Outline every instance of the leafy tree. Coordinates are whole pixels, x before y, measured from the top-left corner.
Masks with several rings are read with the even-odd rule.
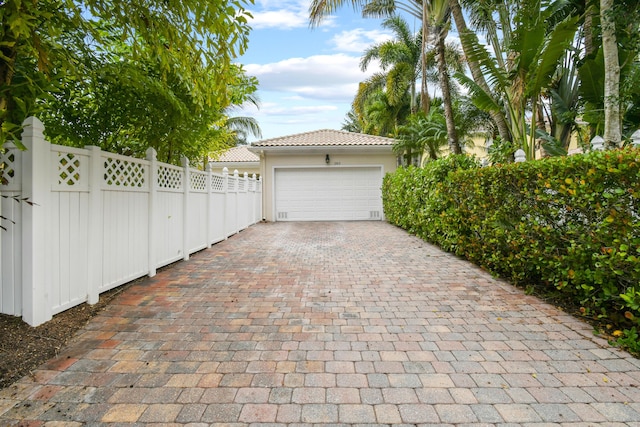
[[[149,53],[144,58],[140,52],[134,59],[130,46],[112,37],[109,45],[102,48],[98,55],[84,55],[85,73],[82,79],[70,79],[64,83],[64,91],[53,94],[47,103],[46,109],[41,113],[47,134],[53,142],[73,146],[97,145],[105,150],[140,157],[144,155],[148,147],[153,147],[158,153],[158,158],[166,162],[178,163],[182,154],[195,161],[213,151],[235,144],[233,127],[240,129],[239,124],[252,124],[238,118],[229,121],[226,102],[240,104],[256,90],[256,80],[245,76],[240,66],[232,65],[228,71],[225,97],[217,98],[215,94],[201,93],[213,100],[208,104],[202,104],[191,95],[190,83],[172,70],[163,73],[159,61]],[[216,88],[215,74],[207,74],[201,70],[203,88]]]
[[[615,28],[615,35],[619,68],[618,95],[605,96],[605,87],[608,73],[605,72],[604,50],[602,46],[602,32],[604,28],[599,19],[601,15],[598,1],[593,1],[589,8],[593,17],[589,26],[590,42],[590,50],[585,51],[585,58],[581,63],[578,71],[580,79],[579,92],[582,101],[583,111],[583,118],[591,127],[590,137],[605,134],[605,102],[609,103],[611,107],[619,109],[619,114],[612,114],[611,121],[615,115],[619,120],[612,121],[613,125],[617,127],[622,119],[622,134],[629,134],[636,130],[640,124],[640,115],[637,114],[639,101],[638,92],[638,77],[639,69],[638,54],[640,50],[640,3],[636,0],[622,0],[615,2],[605,15],[611,19]]]
[[[483,26],[494,53],[490,54],[486,47],[477,43],[477,37],[469,33],[461,35],[471,49],[466,53],[471,61],[477,62],[491,84],[491,93],[464,74],[457,74],[458,79],[468,87],[478,107],[487,111],[500,112],[505,108],[511,137],[516,146],[523,149],[529,159],[535,158],[537,120],[542,91],[550,87],[554,75],[559,68],[560,60],[571,45],[578,26],[578,16],[568,16],[558,22],[554,18],[556,14],[564,5],[564,0],[546,1],[519,1],[509,4],[505,2],[495,9],[489,0],[476,3],[476,26]],[[497,24],[493,18],[494,14],[499,17]],[[530,122],[527,118],[528,112],[534,112],[529,114]]]
[[[217,2],[190,0],[175,2],[91,0],[34,0],[30,1],[6,1],[0,5],[0,143],[11,137],[17,140],[22,120],[43,108],[45,104],[37,102],[57,91],[65,90],[65,83],[84,78],[85,65],[77,56],[78,52],[91,52],[114,35],[131,47],[133,58],[151,56],[157,59],[159,69],[163,77],[170,72],[189,84],[185,87],[196,105],[205,106],[218,102],[224,104],[227,93],[224,89],[229,73],[233,74],[231,61],[246,48],[249,29],[247,22],[248,15],[241,0],[228,0]],[[96,17],[109,24],[110,28],[106,33],[101,25],[95,25]],[[214,82],[213,88],[203,86]],[[213,78],[204,79],[203,74]]]

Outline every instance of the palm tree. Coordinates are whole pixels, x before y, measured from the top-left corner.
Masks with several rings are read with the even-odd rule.
[[[360,62],[360,66],[363,71],[367,69],[372,60],[379,60],[383,70],[387,71],[385,85],[388,99],[390,103],[397,104],[409,89],[410,109],[413,114],[417,110],[416,89],[416,82],[420,75],[422,51],[421,52],[422,41],[420,33],[412,34],[406,21],[399,16],[393,16],[383,21],[382,26],[394,32],[395,38],[372,46],[365,51]]]
[[[408,0],[404,2],[397,2],[394,0],[370,0],[362,5],[362,13],[363,17],[381,17],[390,16],[394,14],[399,10],[404,12],[422,22],[421,29],[422,33],[421,42],[421,52],[423,53],[421,57],[421,77],[420,104],[425,114],[428,114],[431,102],[427,85],[428,80],[427,73],[429,68],[427,58],[424,54],[428,51],[427,46],[427,42],[429,38],[429,26],[425,25],[428,21],[427,8],[423,7],[423,2],[420,0]]]
[[[449,6],[457,29],[460,37],[462,47],[464,52],[467,57],[467,63],[475,83],[484,90],[487,94],[491,93],[483,72],[478,61],[473,60],[469,60],[470,53],[473,49],[473,46],[478,44],[478,40],[476,34],[469,30],[459,2],[458,0],[449,0]],[[490,111],[491,118],[495,123],[501,138],[506,141],[511,140],[511,136],[503,110],[497,111]]]
[[[432,28],[435,32],[438,68],[447,124],[449,143],[452,152],[461,154],[461,150],[456,132],[450,93],[450,83],[445,60],[444,49],[444,42],[447,32],[449,17],[448,0],[433,0],[427,1],[409,0],[405,2],[397,2],[393,0],[369,0],[362,2],[351,2],[356,7],[362,7],[364,16],[387,16],[395,12],[396,8],[400,8],[422,21],[422,35],[420,47],[420,52],[422,76],[422,86],[421,95],[424,111],[428,113],[429,107],[428,93],[426,89],[426,73],[427,67],[425,55],[428,30]],[[343,5],[344,0],[312,0],[310,8],[310,20],[312,25],[317,25],[322,18]],[[415,111],[415,104],[412,103],[412,111]]]
[[[361,2],[352,1],[352,6],[356,9],[361,9],[363,17],[389,17],[393,15],[398,11],[402,11],[414,17],[422,22],[421,52],[427,52],[426,44],[429,37],[429,28],[426,24],[427,20],[426,10],[423,6],[423,0],[406,0],[402,1],[390,0],[365,0]],[[313,27],[319,25],[322,19],[335,11],[344,5],[344,0],[312,0],[309,9],[309,13],[310,25]],[[421,81],[420,100],[420,104],[425,113],[429,112],[430,100],[427,88],[427,65],[425,56],[421,55],[421,70],[422,76]]]
[[[247,136],[252,135],[258,138],[262,138],[262,133],[258,123],[255,118],[242,116],[228,117],[225,127],[229,131],[234,135],[235,143],[237,145],[247,145]]]
[[[351,109],[347,114],[343,123],[342,122],[341,130],[357,133],[362,133],[362,124],[356,113],[354,107],[353,109],[353,105]]]
[[[430,25],[433,30],[435,37],[436,55],[438,67],[440,85],[442,92],[443,106],[448,138],[449,147],[452,153],[461,155],[462,151],[459,141],[456,129],[451,95],[450,80],[447,67],[445,52],[445,39],[447,35],[450,15],[448,0],[433,0],[423,6],[425,9],[429,8],[428,18],[430,18]]]
[[[421,50],[422,54],[422,92],[423,103],[429,102],[426,87],[427,77],[426,44],[429,34],[433,32],[435,40],[436,59],[440,86],[443,96],[443,102],[448,134],[448,141],[451,151],[457,154],[462,152],[456,130],[451,95],[450,81],[445,53],[445,40],[448,33],[450,10],[447,0],[431,0],[427,1],[408,3],[408,6],[403,3],[405,11],[422,20],[423,29]],[[374,0],[366,3],[363,9],[364,13],[371,15],[386,13],[392,13],[400,2],[397,3],[393,0]],[[429,111],[428,105],[424,105],[425,114]]]
[[[398,125],[408,114],[408,102],[397,104],[391,104],[385,92],[379,89],[368,96],[362,108],[361,116],[363,124],[361,129],[364,133],[369,134],[390,137],[396,134]]]
[[[247,136],[252,135],[257,138],[262,138],[262,133],[259,125],[256,119],[252,117],[240,116],[235,116],[231,115],[232,111],[239,109],[241,105],[232,104],[223,111],[225,119],[221,127],[231,140],[232,145],[243,145],[247,144]],[[260,100],[258,95],[254,93],[250,93],[245,96],[244,101],[242,105],[246,105],[250,104],[259,109]]]
[[[407,165],[412,164],[413,157],[417,155],[420,160],[425,150],[429,160],[436,160],[441,154],[443,148],[447,143],[447,130],[444,116],[439,105],[431,109],[426,115],[421,111],[409,117],[406,124],[398,128],[397,142],[393,148],[395,152],[402,154]]]

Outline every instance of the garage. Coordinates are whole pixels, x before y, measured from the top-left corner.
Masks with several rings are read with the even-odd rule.
[[[381,189],[384,175],[395,170],[397,166],[397,157],[393,151],[394,139],[343,131],[325,129],[258,141],[253,143],[249,150],[260,157],[260,172],[263,182],[263,216],[266,221],[337,221],[384,220]]]
[[[275,170],[275,205],[277,221],[341,221],[364,220],[380,220],[382,216],[382,205],[381,196],[382,174],[381,167],[351,167],[329,168],[280,168]]]

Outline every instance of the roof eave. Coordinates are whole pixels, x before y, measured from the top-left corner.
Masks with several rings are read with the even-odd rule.
[[[392,145],[307,145],[303,146],[252,146],[247,149],[257,154],[265,152],[270,152],[286,154],[297,154],[318,153],[330,151],[333,152],[341,152],[345,153],[350,152],[360,153],[365,152],[378,152],[383,153],[388,152],[392,152]]]
[[[214,167],[234,166],[238,166],[246,168],[249,167],[259,167],[260,163],[259,161],[246,161],[242,162],[238,161],[210,161],[209,163]]]

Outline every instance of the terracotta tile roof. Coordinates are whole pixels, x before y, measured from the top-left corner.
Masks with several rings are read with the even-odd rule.
[[[393,146],[395,139],[370,135],[336,130],[324,129],[309,132],[291,135],[254,142],[252,147],[305,147],[328,146]]]
[[[238,146],[231,148],[217,156],[212,159],[212,162],[217,163],[224,163],[222,162],[231,163],[256,162],[261,161],[258,155],[250,151],[247,146]]]

